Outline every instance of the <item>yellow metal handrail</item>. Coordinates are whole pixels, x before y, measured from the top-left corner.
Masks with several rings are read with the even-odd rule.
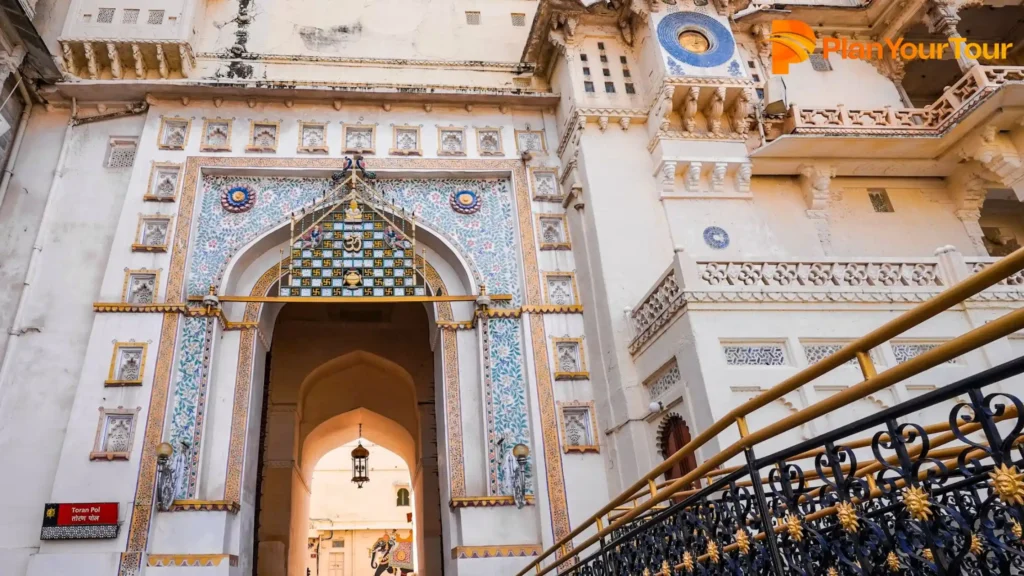
[[[1024,269],[1024,249],[1019,249],[986,269],[969,277],[887,323],[732,410],[636,482],[519,571],[516,576],[526,576],[534,567],[538,576],[550,572],[576,554],[563,554],[551,565],[543,567],[540,562],[558,551],[565,551],[574,539],[617,507],[637,497],[641,490],[648,491],[658,477],[734,424],[741,425],[741,438],[662,490],[652,490],[649,498],[602,528],[575,548],[584,550],[632,519],[671,497],[686,485],[692,483],[750,447],[961,355],[1011,333],[1024,328],[1024,309],[1014,311],[881,373],[876,373],[868,351],[894,338]],[[865,380],[756,432],[746,434],[745,416],[839,367],[856,358],[864,374]]]

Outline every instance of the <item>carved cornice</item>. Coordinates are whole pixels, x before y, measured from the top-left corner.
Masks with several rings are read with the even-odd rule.
[[[579,304],[571,305],[560,305],[548,304],[546,305],[526,305],[522,307],[522,312],[529,313],[553,314],[583,313],[583,306]]]
[[[239,57],[232,55],[210,52],[201,52],[194,56],[199,59],[224,60],[240,60],[274,63],[305,62],[329,64],[348,64],[393,67],[413,67],[446,69],[461,68],[474,70],[499,71],[521,74],[533,72],[535,67],[532,63],[467,60],[441,60],[331,56],[262,54],[246,53]]]
[[[212,511],[227,512],[235,515],[241,509],[238,502],[222,500],[174,500],[169,510],[172,512],[197,511]]]

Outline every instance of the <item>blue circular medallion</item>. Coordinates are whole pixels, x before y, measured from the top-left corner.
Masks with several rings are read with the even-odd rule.
[[[221,205],[226,211],[236,213],[244,212],[252,208],[255,202],[256,196],[255,192],[251,188],[244,186],[235,186],[223,192],[221,196]]]
[[[676,12],[668,15],[661,20],[657,28],[657,35],[660,44],[671,56],[684,63],[694,66],[707,68],[720,65],[730,60],[735,50],[735,41],[730,31],[716,19],[704,14],[693,12]],[[686,34],[695,34],[706,38],[706,50],[697,52],[686,49],[680,44],[681,36]]]
[[[728,233],[722,228],[715,226],[709,226],[703,232],[703,237],[706,244],[715,249],[723,249],[728,247],[730,241]]]
[[[476,192],[469,190],[461,190],[452,193],[450,200],[450,204],[453,210],[462,214],[471,214],[477,212],[480,207],[480,198]]]

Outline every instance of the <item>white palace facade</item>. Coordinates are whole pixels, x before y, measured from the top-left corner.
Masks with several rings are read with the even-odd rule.
[[[285,0],[0,0],[3,156],[0,215],[0,576],[306,576],[311,477],[322,455],[362,438],[397,455],[408,466],[416,575],[513,576],[651,469],[740,404],[1017,249],[1024,239],[1024,8],[1019,0]],[[1024,353],[1024,337],[1011,334],[776,437],[776,446],[794,444]],[[1018,273],[870,352],[877,369],[897,366],[1024,304],[1024,276]],[[821,54],[823,40],[1012,43],[1005,54],[918,59],[853,59]],[[862,380],[855,361],[749,415],[749,429],[761,429]],[[817,36],[817,51],[773,73],[773,20],[805,21]],[[730,429],[663,476],[675,479],[740,436]],[[75,504],[102,504],[83,521]],[[943,421],[945,407],[924,420]]]

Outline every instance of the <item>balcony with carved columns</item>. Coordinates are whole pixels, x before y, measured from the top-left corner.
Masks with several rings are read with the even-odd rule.
[[[126,40],[109,38],[91,39],[66,39],[61,40],[63,63],[68,74],[86,80],[162,80],[189,78],[196,63],[191,47],[187,42],[154,40]]]
[[[649,139],[648,147],[658,174],[665,173],[667,179],[670,168],[684,171],[694,163],[709,169],[714,163],[735,159],[730,165],[729,172],[736,173],[750,149],[759,142],[758,131],[754,113],[758,83],[748,79],[728,77],[668,77],[655,94],[646,122]]]
[[[674,261],[628,315],[632,334],[629,351],[636,356],[647,348],[683,313],[704,308],[746,310],[752,303],[765,310],[767,306],[796,309],[855,305],[876,306],[911,305],[928,299],[971,274],[977,273],[1000,259],[989,257],[966,257],[952,247],[937,248],[935,257],[858,257],[834,258],[695,260],[683,251],[677,251]],[[1024,272],[1018,272],[970,299],[978,303],[1024,306]]]
[[[1006,135],[1015,143],[1018,156],[1024,152],[1024,140],[1018,134],[1024,120],[1024,66],[982,66],[972,68],[955,83],[945,89],[937,100],[923,107],[907,108],[850,109],[840,105],[829,108],[801,108],[798,103],[792,105],[786,116],[765,117],[766,144],[752,154],[757,160],[755,174],[792,174],[805,158],[835,159],[840,175],[950,176],[962,161],[962,147],[983,130]]]

